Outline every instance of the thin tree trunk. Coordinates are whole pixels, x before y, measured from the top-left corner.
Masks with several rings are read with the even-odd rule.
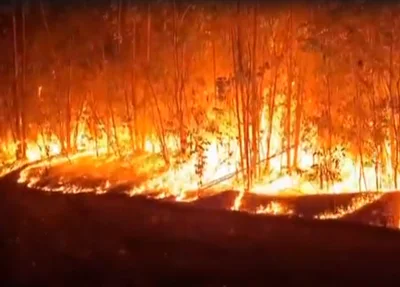
[[[16,136],[18,142],[17,156],[18,160],[26,156],[25,155],[22,150],[21,141],[20,143],[21,138],[20,121],[20,102],[19,79],[19,60],[18,51],[17,28],[17,23],[16,19],[17,7],[18,6],[14,5],[13,18],[12,16],[13,30],[13,35],[14,69],[14,102],[13,100],[15,126]]]
[[[121,152],[120,147],[118,134],[116,122],[114,112],[112,101],[112,98],[110,94],[108,94],[108,102],[110,115],[111,119],[113,136],[115,141],[116,148],[118,156],[121,157]]]
[[[6,98],[11,100],[10,101],[6,101],[6,113],[7,123],[11,128],[11,133],[12,139],[14,143],[17,143],[18,139],[18,137],[16,133],[16,129],[14,125],[15,124],[14,107],[15,98],[14,97],[14,83],[12,83],[11,92],[9,95],[10,91],[5,95],[9,96]],[[18,155],[13,155],[16,156]]]
[[[164,126],[160,108],[157,97],[151,83],[149,78],[147,78],[150,91],[151,94],[155,103],[157,111],[158,120],[160,128],[160,132],[159,137],[161,145],[163,158],[167,166],[169,166],[170,162],[168,150],[168,148],[166,144],[166,134]]]
[[[327,80],[327,88],[328,104],[327,102],[328,108],[328,134],[329,132],[328,140],[329,138],[328,145],[328,149],[327,166],[326,164],[327,171],[325,176],[327,185],[327,190],[329,190],[331,184],[331,180],[328,174],[331,170],[332,164],[332,139],[333,135],[332,122],[332,115],[331,110],[332,106],[331,99],[332,95],[331,94],[331,87],[330,70],[328,71]],[[327,68],[330,69],[330,67]]]
[[[22,152],[25,156],[26,152],[26,135],[25,118],[25,114],[24,101],[26,97],[26,66],[27,64],[26,53],[26,4],[24,1],[22,4],[21,10],[22,14],[22,75],[20,101],[20,108],[21,134]]]
[[[399,138],[398,133],[398,129],[396,123],[396,110],[394,97],[393,92],[393,30],[391,33],[391,38],[389,58],[389,92],[391,111],[391,119],[392,131],[394,135],[394,144],[392,148],[392,160],[393,176],[395,189],[397,189],[398,166],[398,152],[399,154],[398,141]]]
[[[151,63],[150,62],[150,56],[151,38],[151,25],[152,21],[151,14],[151,6],[150,2],[148,2],[147,11],[147,47],[146,54],[147,64]]]
[[[46,20],[45,10],[43,5],[43,1],[41,0],[39,0],[40,11],[43,24],[45,28],[47,36],[47,41],[50,48],[51,54],[53,57],[53,59],[56,59],[56,55],[53,47],[51,44],[51,38],[50,31],[47,19]]]
[[[376,189],[379,190],[381,185],[380,182],[379,171],[379,167],[381,158],[380,153],[381,155],[381,147],[382,143],[380,139],[376,137],[376,135],[379,131],[381,127],[379,123],[379,115],[377,115],[378,108],[376,102],[376,94],[372,94],[369,98],[370,106],[372,111],[373,121],[373,128],[372,126],[373,134],[373,141],[376,154],[375,159],[374,170],[375,168],[375,181]],[[368,86],[368,91],[372,90],[373,91],[373,86],[371,85],[372,87]]]
[[[269,99],[268,112],[269,110],[268,121],[267,141],[267,145],[266,158],[269,158],[271,154],[271,143],[273,128],[273,122],[275,111],[275,107],[277,88],[278,72],[279,66],[276,66],[275,70],[275,74],[274,76],[272,92]],[[269,172],[269,167],[270,161],[266,161],[266,171]]]
[[[240,105],[238,81],[237,72],[238,71],[237,64],[235,45],[235,35],[232,31],[231,36],[232,34],[232,44],[231,42],[233,61],[233,69],[235,73],[236,76],[235,81],[235,104],[237,121],[238,137],[239,148],[240,156],[240,168],[243,172],[244,168],[244,163],[243,158],[244,160],[243,149],[243,143],[242,138],[243,140],[242,131],[242,124],[240,112]]]
[[[71,119],[72,121],[71,111],[72,107],[71,106],[71,95],[72,75],[72,66],[71,59],[69,60],[68,69],[68,78],[67,95],[66,116],[65,122],[66,146],[66,152],[68,155],[71,151]]]
[[[293,166],[297,169],[298,167],[298,156],[300,140],[301,130],[302,119],[303,109],[303,92],[300,86],[300,82],[299,80],[298,87],[296,94],[296,112],[294,136],[294,147]]]
[[[180,56],[183,52],[179,53],[180,48],[178,44],[178,39],[179,29],[177,21],[177,17],[176,4],[174,0],[173,5],[173,44],[174,64],[175,68],[174,87],[174,96],[177,115],[180,141],[181,154],[185,154],[187,150],[187,144],[186,133],[184,123],[184,116],[183,99],[184,87],[183,66],[183,62],[184,60],[182,55]]]
[[[244,62],[243,39],[241,27],[240,1],[238,1],[237,11],[238,15],[238,22],[236,26],[237,34],[237,43],[236,41],[237,49],[237,58],[238,68],[237,73],[239,76],[239,88],[241,103],[242,110],[241,110],[243,121],[243,130],[244,152],[243,151],[246,173],[246,190],[249,191],[250,190],[251,182],[249,150],[249,112],[248,108],[249,96],[249,91],[247,90],[245,85],[247,84],[245,72]]]
[[[122,19],[122,0],[119,0],[118,3],[118,14],[117,25],[118,41],[117,40],[118,46],[117,44],[118,49],[118,53],[122,52],[121,51],[121,47],[122,33],[121,29],[122,27],[121,23]]]
[[[260,131],[259,127],[260,119],[260,105],[261,107],[260,94],[258,93],[257,80],[257,46],[258,42],[257,33],[258,33],[257,26],[257,4],[255,4],[254,11],[253,35],[252,64],[252,87],[253,105],[252,109],[253,111],[251,115],[252,119],[252,153],[251,172],[250,176],[254,179],[258,176],[257,171],[257,167],[259,156],[259,137]]]
[[[74,141],[74,145],[75,149],[77,148],[78,140],[79,127],[81,120],[81,119],[85,104],[85,100],[83,100],[77,116],[74,131],[74,135],[73,137]]]
[[[137,112],[138,114],[137,107],[136,86],[136,31],[136,15],[134,15],[133,28],[132,44],[131,73],[131,101],[132,103],[133,123],[130,123],[131,128],[132,132],[131,133],[131,137],[133,141],[132,146],[135,150],[138,146],[137,139],[138,130],[137,132]]]
[[[215,43],[215,39],[212,40],[212,45],[213,69],[213,77],[214,95],[214,104],[216,104],[217,100],[217,93],[216,76],[216,54]]]
[[[131,148],[131,150],[134,150],[134,132],[132,126],[132,122],[131,117],[132,119],[131,103],[130,99],[129,92],[126,86],[125,86],[124,90],[124,94],[125,106],[127,120],[126,123],[129,133],[129,141]]]
[[[98,138],[98,131],[96,126],[97,122],[97,121],[95,118],[92,122],[92,128],[94,135],[95,139],[95,143],[96,157],[100,156],[99,155]]]
[[[361,135],[362,130],[361,119],[355,119],[354,125],[356,129],[357,135],[357,142],[360,160],[360,164],[359,183],[359,190],[361,193],[362,189],[362,180],[363,182],[366,190],[368,188],[367,185],[365,176],[364,165],[364,159],[363,148],[362,143],[363,143]],[[356,111],[358,106],[361,105],[360,98],[359,86],[358,81],[354,81],[356,82],[356,96],[354,102],[354,110]],[[375,119],[374,117],[374,121],[375,123]]]
[[[290,36],[289,53],[288,76],[288,81],[287,86],[288,84],[287,105],[286,125],[287,155],[287,163],[286,163],[289,174],[291,173],[291,115],[292,97],[292,93],[293,71],[293,63],[292,65],[293,57],[293,39],[292,33],[293,35],[292,14],[292,7],[290,7],[290,26],[289,30]]]

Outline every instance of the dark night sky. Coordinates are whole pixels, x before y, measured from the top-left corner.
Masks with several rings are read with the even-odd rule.
[[[331,0],[278,0],[280,1],[274,0],[175,0],[177,3],[181,2],[188,3],[195,3],[199,4],[212,2],[223,3],[229,2],[233,4],[239,1],[242,3],[256,2],[262,5],[278,7],[287,5],[291,2],[297,5],[303,6],[304,5],[312,5],[332,2]],[[69,9],[72,8],[92,7],[109,6],[112,2],[117,3],[119,0],[42,0],[46,5],[50,5],[57,10],[65,8]],[[348,5],[364,3],[367,3],[370,8],[374,9],[374,7],[384,4],[400,4],[400,0],[337,0],[333,2],[343,2]],[[34,3],[40,1],[40,0],[0,0],[0,16],[9,15],[12,11],[13,3],[18,3],[29,2]],[[173,2],[174,0],[122,0],[125,3],[139,4],[152,3],[158,3]]]

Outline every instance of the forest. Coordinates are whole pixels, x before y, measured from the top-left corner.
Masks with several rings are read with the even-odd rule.
[[[398,187],[400,137],[400,5],[389,3],[374,4],[331,1],[309,4],[295,2],[269,6],[261,1],[161,1],[139,2],[124,0],[85,2],[74,4],[64,1],[26,1],[0,6],[0,119],[1,157],[3,162],[27,158],[35,160],[57,154],[71,154],[90,149],[113,155],[122,160],[129,154],[143,151],[159,153],[166,166],[172,166],[192,159],[200,186],[232,172],[248,191],[262,179],[271,178],[273,173],[295,175],[317,183],[321,190],[331,191],[336,182],[343,182],[346,172],[352,176],[355,190],[377,190]],[[218,173],[207,174],[207,166],[216,165],[228,162],[229,167]],[[39,158],[34,152],[39,149]]]

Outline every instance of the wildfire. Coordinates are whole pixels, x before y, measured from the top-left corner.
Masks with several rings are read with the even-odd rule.
[[[188,137],[188,141],[194,148],[195,152],[183,159],[175,156],[179,150],[179,137],[172,134],[165,135],[163,146],[157,137],[150,136],[145,139],[144,149],[147,154],[160,154],[165,147],[171,154],[169,166],[147,160],[146,164],[137,159],[132,159],[131,165],[135,170],[143,169],[146,174],[152,176],[139,184],[133,184],[124,191],[131,196],[143,194],[156,199],[171,198],[176,201],[196,201],[207,188],[216,192],[231,189],[239,191],[230,209],[240,211],[244,197],[247,192],[263,195],[293,194],[297,196],[304,194],[335,193],[376,190],[389,191],[394,187],[392,174],[378,174],[375,167],[361,166],[348,152],[338,161],[339,177],[330,182],[322,181],[324,168],[309,146],[316,146],[317,139],[310,143],[301,143],[296,147],[285,149],[283,145],[283,131],[280,124],[283,113],[279,114],[274,120],[270,136],[269,152],[267,153],[268,110],[264,108],[261,115],[258,155],[259,161],[257,165],[258,177],[247,189],[244,177],[246,171],[241,169],[240,143],[233,137],[218,138],[207,134],[208,143],[204,146]],[[36,140],[27,143],[26,158],[29,165],[20,172],[18,182],[32,188],[40,189],[47,192],[78,193],[105,193],[120,181],[105,178],[95,186],[87,187],[59,178],[57,184],[49,184],[42,180],[51,173],[53,167],[70,164],[86,158],[96,159],[104,155],[109,163],[114,161],[118,164],[126,164],[120,158],[131,154],[129,132],[126,127],[116,127],[111,134],[118,137],[118,141],[114,140],[100,127],[97,136],[93,136],[86,125],[78,122],[76,135],[70,140],[75,143],[76,152],[68,155],[62,155],[64,143],[55,135],[38,135]],[[316,215],[316,219],[335,219],[343,217],[380,199],[382,192],[362,195],[353,199],[349,206],[341,207],[334,211]],[[281,202],[274,201],[265,206],[258,206],[256,214],[287,215],[295,214],[293,210]],[[297,155],[296,171],[286,172],[285,167],[288,157],[293,158],[295,151]],[[12,170],[3,167],[2,174]],[[392,170],[388,163],[384,170]],[[210,113],[209,118],[216,117]]]
[[[314,180],[305,178],[304,173],[310,172],[319,173],[315,168],[315,158],[311,151],[300,144],[297,151],[298,157],[297,169],[306,171],[302,174],[295,172],[288,174],[282,172],[289,152],[292,156],[295,148],[285,151],[282,145],[282,132],[277,121],[273,126],[269,157],[267,160],[265,131],[267,127],[267,110],[263,109],[261,119],[260,166],[269,165],[269,173],[260,176],[258,180],[253,183],[249,192],[260,194],[277,194],[291,192],[297,194],[335,193],[375,190],[377,175],[374,167],[362,167],[349,156],[343,159],[340,166],[341,178],[327,186],[322,187]],[[222,144],[214,138],[210,138],[210,142],[203,151],[204,161],[201,174],[197,170],[199,158],[194,154],[184,161],[176,161],[172,158],[170,167],[161,174],[155,176],[142,184],[127,191],[130,196],[157,191],[157,197],[164,198],[170,196],[175,197],[177,201],[193,200],[198,197],[185,198],[188,192],[198,191],[200,193],[205,188],[222,189],[234,189],[240,191],[232,207],[233,210],[240,210],[241,202],[245,192],[244,184],[241,178],[239,145],[235,139],[225,139]],[[120,141],[120,147],[110,146],[109,140],[105,134],[101,135],[95,141],[87,128],[80,124],[75,139],[78,153],[65,157],[61,156],[62,144],[55,135],[48,136],[38,135],[36,142],[28,142],[26,154],[28,162],[39,162],[30,166],[21,172],[19,182],[34,187],[40,180],[42,173],[51,166],[67,163],[73,159],[88,156],[93,157],[110,153],[115,157],[115,149],[122,150],[128,136],[125,128],[119,128],[113,133],[118,134]],[[160,142],[155,137],[147,137],[144,147],[147,153],[159,153],[163,150]],[[394,187],[392,178],[379,175],[381,179],[378,189],[382,191],[390,190]],[[168,135],[166,139],[166,146],[172,153],[178,149],[178,136]],[[364,180],[360,181],[361,168],[364,175]],[[67,188],[79,192],[79,187],[73,188]],[[39,174],[31,171],[40,169]],[[50,188],[42,188],[50,191]]]
[[[246,190],[237,178],[238,170],[238,147],[233,143],[229,143],[229,153],[226,147],[211,142],[204,154],[208,160],[201,178],[196,171],[197,157],[191,157],[184,162],[173,162],[170,168],[140,185],[127,190],[127,194],[132,196],[140,194],[145,194],[156,199],[163,199],[171,197],[176,201],[196,201],[201,195],[202,189],[208,186],[216,190],[235,189],[240,192],[233,202],[232,210],[240,211],[242,203]],[[30,143],[27,150],[28,166],[21,171],[18,182],[25,184],[29,187],[40,189],[47,192],[75,193],[91,193],[100,194],[105,193],[116,183],[107,179],[93,187],[83,187],[60,178],[57,184],[49,185],[43,185],[41,181],[52,167],[71,163],[79,159],[92,158],[107,154],[108,148],[104,142],[93,143],[84,134],[77,137],[80,141],[80,150],[69,156],[61,156],[61,143],[55,137],[46,141],[39,137],[36,143]],[[259,194],[273,194],[278,195],[287,191],[297,194],[310,194],[327,192],[316,184],[306,180],[299,173],[282,174],[280,164],[285,161],[286,153],[282,153],[279,161],[276,156],[270,160],[271,172],[269,177],[275,176],[274,180],[266,181],[267,177],[253,184],[252,188],[248,192]],[[364,182],[362,187],[358,186],[360,166],[350,160],[345,160],[342,164],[341,171],[344,176],[341,181],[332,185],[328,192],[334,193],[351,192],[356,189],[363,190],[373,185],[373,181]],[[339,219],[360,209],[380,199],[384,192],[359,195],[354,198],[348,206],[340,207],[333,211],[329,211],[316,215],[315,219]],[[265,206],[261,205],[256,209],[255,213],[273,215],[296,215],[293,209],[281,202],[273,201]],[[312,155],[304,151],[300,151],[300,162],[299,166],[305,170],[310,169],[313,163]],[[161,151],[161,146],[149,138],[146,142],[147,153],[157,153]],[[366,175],[373,178],[375,170],[363,167]],[[177,139],[169,137],[169,146],[172,150],[176,143]],[[383,185],[382,191],[390,190],[391,184]],[[110,155],[108,157],[110,161],[117,157]]]

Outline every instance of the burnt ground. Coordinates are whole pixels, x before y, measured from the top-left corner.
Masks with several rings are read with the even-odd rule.
[[[109,194],[98,196],[91,194],[70,195],[48,194],[24,188],[15,184],[14,173],[0,180],[0,205],[1,257],[2,267],[0,272],[1,286],[255,286],[340,286],[344,285],[395,286],[400,282],[400,232],[348,222],[332,221],[315,221],[303,219],[261,216],[227,211],[200,205],[155,201],[139,197],[129,198],[120,194]]]

